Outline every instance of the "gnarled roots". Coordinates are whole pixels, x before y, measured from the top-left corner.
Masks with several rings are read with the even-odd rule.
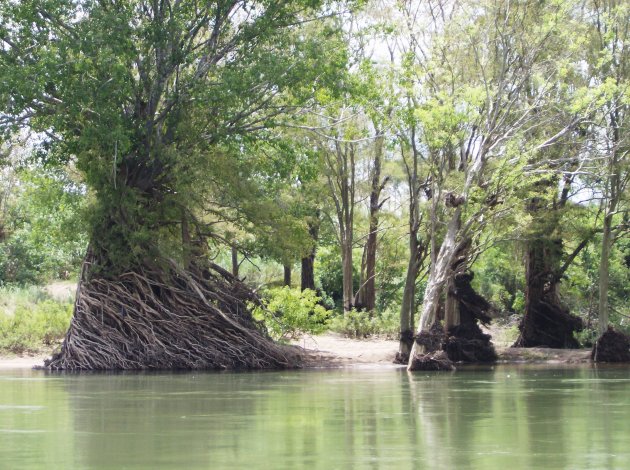
[[[288,368],[299,366],[300,358],[295,350],[274,343],[250,314],[247,302],[257,302],[256,295],[237,279],[216,265],[211,265],[203,269],[183,269],[172,262],[165,262],[166,266],[138,269],[110,279],[96,276],[88,277],[90,261],[86,261],[77,293],[74,315],[60,352],[46,362],[45,367],[55,370],[154,369],[251,369]]]

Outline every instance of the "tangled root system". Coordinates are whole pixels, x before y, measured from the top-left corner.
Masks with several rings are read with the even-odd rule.
[[[412,371],[417,371],[421,370],[426,371],[444,371],[455,370],[453,363],[444,351],[436,351],[421,355],[415,355],[408,369]]]
[[[615,330],[611,327],[608,327],[607,331],[598,339],[594,345],[591,353],[591,357],[594,362],[630,362],[630,337],[620,332]]]
[[[479,323],[488,324],[491,320],[490,314],[494,308],[485,298],[475,292],[471,285],[473,274],[469,272],[456,275],[454,282],[455,289],[450,293],[457,299],[460,317],[460,324],[450,328],[442,346],[450,359],[455,362],[495,362],[498,357],[491,341],[491,336],[483,333],[479,327]]]
[[[214,264],[202,269],[183,269],[171,261],[165,262],[166,266],[138,269],[110,279],[94,275],[88,276],[90,261],[86,260],[76,296],[74,315],[60,351],[44,364],[48,369],[59,370],[221,369],[272,369],[297,367],[301,361],[299,355],[291,348],[275,344],[268,336],[263,327],[254,320],[248,308],[250,302],[257,303],[258,299],[252,291],[229,273]]]
[[[531,307],[519,324],[520,334],[513,347],[543,347],[572,349],[579,348],[579,344],[573,333],[583,330],[583,321],[578,317],[573,315],[556,301],[551,299],[546,299],[541,301],[533,302]]]

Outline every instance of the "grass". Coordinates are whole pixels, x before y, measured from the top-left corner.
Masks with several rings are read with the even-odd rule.
[[[72,314],[73,303],[72,299],[56,300],[42,287],[30,286],[28,287],[6,287],[0,288],[0,353],[11,353],[18,354],[48,351],[60,342],[68,328]]]

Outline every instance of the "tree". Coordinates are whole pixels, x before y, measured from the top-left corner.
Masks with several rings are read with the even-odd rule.
[[[593,154],[591,156],[594,162],[600,162],[598,176],[601,183],[597,188],[601,193],[602,233],[601,238],[601,254],[599,270],[599,335],[605,334],[609,323],[609,268],[611,248],[618,235],[628,230],[627,219],[616,228],[613,220],[624,220],[621,216],[624,211],[622,204],[627,201],[627,189],[630,182],[630,144],[628,140],[630,100],[628,89],[630,85],[630,32],[628,28],[630,21],[630,6],[623,2],[605,1],[589,3],[587,7],[589,14],[591,49],[588,54],[589,78],[597,88],[601,106],[590,127]]]
[[[48,151],[73,159],[96,197],[91,219],[90,245],[81,276],[73,320],[60,354],[49,363],[50,368],[234,368],[285,367],[295,364],[287,351],[271,343],[256,326],[246,305],[257,300],[250,291],[229,273],[205,259],[205,242],[213,234],[206,220],[205,188],[221,192],[221,165],[247,150],[289,110],[296,111],[312,92],[313,84],[333,76],[341,56],[324,40],[335,32],[328,27],[320,40],[302,29],[317,2],[249,2],[237,0],[206,2],[119,0],[111,2],[27,0],[0,4],[0,125],[4,133],[26,126],[46,136]]]
[[[483,228],[501,212],[499,202],[518,187],[519,173],[527,154],[554,144],[576,125],[574,121],[563,122],[556,133],[533,141],[523,139],[524,131],[542,125],[540,112],[559,84],[552,79],[558,75],[554,63],[547,59],[551,53],[550,40],[567,11],[558,5],[534,5],[527,2],[517,5],[507,2],[497,2],[490,5],[473,2],[475,14],[467,18],[457,12],[446,12],[443,34],[435,40],[427,68],[425,90],[432,90],[433,107],[424,112],[421,126],[434,132],[434,142],[421,142],[429,152],[436,148],[440,171],[450,167],[449,148],[460,150],[456,167],[461,175],[453,181],[454,174],[444,181],[451,189],[445,193],[431,194],[446,212],[445,230],[438,248],[432,250],[432,263],[425,291],[418,335],[410,356],[409,369],[421,368],[430,342],[419,344],[436,323],[439,303],[446,283],[451,276],[456,254],[466,245],[477,238]],[[550,114],[546,119],[558,119],[550,109]],[[434,112],[441,107],[446,111],[440,114]],[[441,140],[447,145],[434,145]]]

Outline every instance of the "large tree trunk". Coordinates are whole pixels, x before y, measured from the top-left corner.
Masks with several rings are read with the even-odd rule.
[[[457,237],[461,223],[461,207],[456,207],[448,225],[447,231],[441,245],[436,261],[431,268],[425,291],[420,322],[409,359],[408,367],[409,371],[422,369],[428,354],[434,352],[432,340],[424,337],[430,334],[432,329],[435,324],[441,295],[445,284],[451,272],[452,263],[458,248]]]
[[[542,346],[556,348],[576,348],[580,346],[572,334],[582,328],[582,322],[580,318],[570,314],[567,308],[561,305],[557,291],[559,279],[557,275],[559,262],[562,251],[562,241],[557,239],[553,240],[542,238],[536,238],[528,242],[526,253],[526,273],[525,314],[519,326],[520,334],[514,345],[516,347],[531,347]]]
[[[490,314],[493,309],[489,302],[475,292],[471,285],[473,277],[473,272],[461,272],[455,274],[447,283],[448,290],[445,309],[445,329],[446,337],[443,343],[443,348],[449,359],[455,362],[495,362],[497,357],[490,335],[484,334],[480,328],[478,323],[488,324],[491,320]]]
[[[163,254],[160,243],[163,238],[172,253],[173,232],[160,226],[169,193],[160,193],[160,186],[144,186],[149,176],[143,177],[139,168],[126,168],[117,185],[117,192],[100,198],[102,214],[92,232],[90,248],[83,265],[76,297],[73,317],[60,352],[45,364],[49,369],[90,370],[119,369],[247,369],[295,367],[300,360],[291,350],[273,343],[261,325],[253,319],[249,307],[260,303],[253,291],[226,270],[208,261],[205,251],[207,244],[200,228],[190,212],[181,221],[182,260],[175,260]],[[133,187],[124,187],[124,181],[136,181]]]

